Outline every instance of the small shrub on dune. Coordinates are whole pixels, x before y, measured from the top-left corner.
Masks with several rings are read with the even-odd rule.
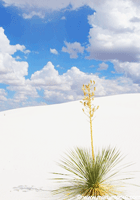
[[[59,182],[59,187],[51,192],[55,195],[62,195],[64,199],[74,199],[77,195],[81,195],[81,197],[90,196],[95,196],[93,197],[111,195],[116,195],[120,194],[120,190],[118,190],[119,185],[114,177],[119,174],[120,170],[115,170],[115,167],[121,162],[122,158],[119,151],[116,150],[116,148],[110,148],[104,149],[96,155],[94,153],[93,137],[92,124],[93,117],[95,112],[99,106],[95,107],[92,103],[94,99],[94,93],[96,89],[94,85],[95,85],[95,81],[90,81],[89,85],[83,85],[82,89],[84,93],[83,101],[79,101],[83,104],[84,108],[82,109],[89,119],[90,125],[91,147],[91,151],[85,150],[87,149],[77,148],[74,150],[70,151],[70,153],[66,154],[67,157],[62,159],[58,164],[62,168],[67,172],[65,174],[59,173],[52,173],[56,176],[58,176],[53,179]],[[128,179],[127,177],[123,179]],[[120,184],[120,180],[119,181]]]
[[[81,195],[81,197],[88,196],[93,196],[98,197],[96,196],[115,195],[120,194],[118,182],[120,185],[120,180],[116,181],[113,181],[113,178],[120,173],[119,169],[115,169],[122,159],[120,152],[113,148],[104,149],[95,156],[95,159],[93,159],[92,155],[89,150],[77,148],[76,149],[67,154],[66,153],[66,158],[64,158],[57,164],[64,169],[67,173],[63,174],[61,173],[53,173],[53,174],[58,177],[53,178],[58,182],[59,187],[57,189],[53,190],[53,195],[57,195],[61,194],[63,198],[68,199],[74,199],[77,195]]]

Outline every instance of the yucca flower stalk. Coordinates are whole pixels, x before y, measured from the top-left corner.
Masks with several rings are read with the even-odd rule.
[[[85,108],[82,109],[85,114],[89,117],[90,121],[90,126],[91,140],[92,156],[93,160],[94,158],[94,153],[93,138],[92,120],[93,120],[94,113],[99,107],[98,105],[97,107],[92,104],[92,102],[94,99],[94,93],[96,89],[97,88],[93,85],[95,85],[95,81],[90,80],[90,83],[87,85],[83,85],[82,89],[84,93],[84,96],[83,101],[79,101],[84,105]]]
[[[63,156],[62,160],[58,163],[57,164],[64,169],[67,173],[53,173],[57,178],[55,176],[54,180],[58,181],[59,187],[60,188],[55,189],[52,191],[54,195],[62,195],[60,199],[75,199],[77,195],[81,195],[81,197],[88,196],[104,196],[117,195],[121,193],[118,189],[121,183],[121,182],[120,178],[117,183],[117,180],[113,181],[116,175],[117,176],[120,172],[120,168],[117,168],[119,163],[123,159],[119,151],[116,150],[116,148],[111,149],[110,147],[106,149],[103,149],[100,153],[100,150],[93,160],[91,152],[85,149],[77,148],[67,153],[65,159]]]

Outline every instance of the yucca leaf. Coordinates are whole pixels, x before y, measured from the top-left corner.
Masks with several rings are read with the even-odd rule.
[[[112,148],[104,149],[100,152],[100,150],[95,157],[94,161],[89,151],[85,149],[76,148],[76,149],[66,154],[66,158],[62,157],[64,158],[58,163],[60,167],[62,167],[65,171],[69,172],[64,174],[62,173],[55,173],[53,174],[60,177],[56,178],[55,176],[55,180],[58,181],[60,186],[56,189],[52,190],[53,194],[62,194],[65,198],[66,199],[70,199],[76,196],[76,195],[89,196],[96,196],[101,195],[99,196],[110,195],[115,195],[120,194],[116,187],[120,186],[118,183],[123,180],[123,181],[128,179],[128,177],[126,177],[119,179],[115,179],[116,175],[120,174],[120,168],[119,170],[115,170],[118,165],[122,160],[123,159],[120,153],[120,151],[117,151],[116,148],[110,149]],[[113,184],[116,183],[115,185]]]

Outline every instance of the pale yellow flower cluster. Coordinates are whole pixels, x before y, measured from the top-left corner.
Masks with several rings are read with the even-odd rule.
[[[83,101],[79,101],[84,105],[85,108],[82,109],[85,114],[89,117],[90,121],[90,125],[91,139],[92,154],[93,160],[94,158],[93,142],[92,126],[92,122],[94,114],[94,113],[99,107],[100,106],[95,107],[97,106],[92,105],[92,101],[94,100],[94,93],[96,89],[97,88],[93,85],[95,85],[95,81],[90,80],[90,83],[88,85],[84,85],[83,84],[82,89],[84,93],[84,96]]]

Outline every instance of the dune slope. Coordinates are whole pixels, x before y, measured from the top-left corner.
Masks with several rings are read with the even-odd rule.
[[[0,199],[9,200],[39,200],[54,199],[49,192],[53,187],[53,182],[49,180],[50,176],[50,172],[59,170],[59,169],[55,162],[60,159],[64,152],[76,146],[83,147],[90,147],[90,134],[89,123],[82,111],[82,105],[79,101],[61,104],[45,106],[31,107],[23,108],[0,112],[0,186],[1,190],[0,195]],[[131,169],[134,173],[135,179],[130,182],[132,183],[140,185],[140,144],[140,94],[127,94],[121,95],[95,98],[94,104],[100,106],[99,110],[96,111],[93,123],[93,135],[95,152],[103,147],[111,146],[115,146],[120,149],[123,155],[127,155],[125,159],[126,163],[132,162],[135,163]],[[125,194],[128,195],[140,196],[140,188],[128,184],[125,189]]]

